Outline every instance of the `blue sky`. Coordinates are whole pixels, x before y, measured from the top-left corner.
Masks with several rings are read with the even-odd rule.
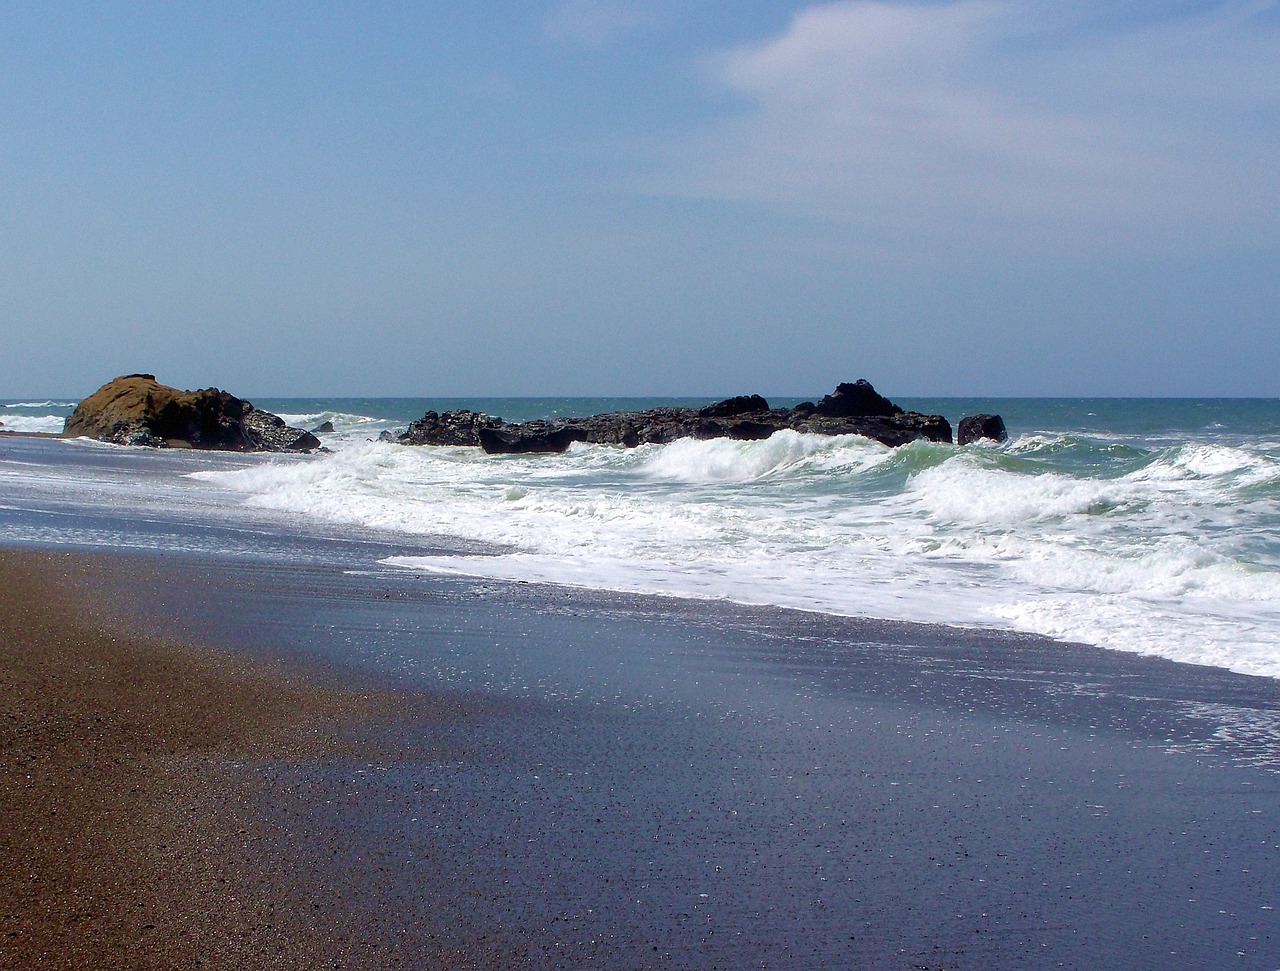
[[[868,2],[533,0],[509,3],[64,3],[9,5],[0,16],[0,213],[0,394],[86,394],[117,373],[153,370],[166,383],[252,395],[821,394],[839,381],[867,377],[888,395],[1280,395],[1280,5],[1274,2]]]

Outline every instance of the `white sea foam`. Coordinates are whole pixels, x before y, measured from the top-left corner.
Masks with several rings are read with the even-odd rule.
[[[831,437],[801,434],[785,429],[762,441],[738,441],[727,439],[704,441],[681,439],[650,453],[644,465],[644,473],[648,478],[690,483],[734,482],[801,474],[806,471],[816,471],[856,473],[883,463],[892,457],[893,450],[862,437],[853,435]]]
[[[974,526],[1006,526],[1049,522],[1099,511],[1124,503],[1129,495],[1122,485],[1106,481],[1073,479],[1059,474],[1047,473],[1029,480],[1002,470],[974,466],[969,456],[960,456],[945,465],[923,470],[910,482],[909,491],[918,501],[920,510],[935,522]]]
[[[780,605],[833,613],[976,625],[1000,625],[1128,650],[1280,677],[1280,576],[1276,563],[1275,457],[1239,446],[1197,445],[1151,453],[1063,440],[1018,441],[1003,449],[960,449],[920,442],[895,451],[857,437],[829,438],[784,432],[762,442],[686,441],[628,450],[578,444],[564,456],[486,456],[474,449],[354,444],[317,461],[283,463],[198,475],[245,494],[252,505],[407,533],[456,535],[491,546],[493,555],[396,558],[389,563],[411,569]]]
[[[1280,480],[1280,462],[1264,454],[1241,448],[1217,445],[1188,445],[1170,449],[1163,453],[1159,460],[1131,477],[1138,481],[1174,482],[1193,480],[1230,479],[1242,484],[1256,484]]]
[[[1237,764],[1250,765],[1274,771],[1280,770],[1280,764],[1276,757],[1276,740],[1280,738],[1280,712],[1222,704],[1186,703],[1181,706],[1184,713],[1214,727],[1212,740],[1178,743],[1169,746],[1170,751],[1211,754],[1221,751],[1221,746],[1225,744]]]
[[[0,413],[0,428],[9,431],[28,433],[58,433],[62,432],[65,420],[63,416],[51,415],[21,415],[5,413]],[[18,407],[16,404],[9,407]]]
[[[403,423],[386,419],[335,411],[320,411],[307,413],[277,413],[287,425],[310,431],[328,422],[334,427],[332,432],[319,433],[319,437],[330,447],[377,439],[382,432],[402,428]]]

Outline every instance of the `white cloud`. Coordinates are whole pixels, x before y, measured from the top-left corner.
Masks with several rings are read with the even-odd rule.
[[[940,3],[856,2],[814,6],[797,15],[781,37],[719,54],[706,63],[712,84],[743,99],[744,110],[672,148],[650,188],[661,193],[763,205],[860,226],[876,242],[968,244],[999,241],[1025,247],[1154,249],[1276,237],[1280,230],[1280,48],[1274,3],[1222,3],[1210,13],[1127,26],[1088,22],[1089,4],[1077,5],[1074,22],[1035,0],[962,0]]]
[[[574,42],[593,47],[606,47],[619,36],[653,22],[653,14],[646,5],[630,0],[564,0],[552,14],[546,25],[547,35],[555,40]]]

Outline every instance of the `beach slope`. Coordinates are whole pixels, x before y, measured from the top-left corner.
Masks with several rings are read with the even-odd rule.
[[[344,966],[364,963],[360,951],[370,947],[334,908],[308,910],[305,927],[289,899],[306,893],[271,846],[279,846],[252,808],[254,784],[236,766],[255,760],[308,761],[352,745],[360,726],[395,709],[391,695],[331,688],[278,665],[126,633],[108,619],[94,592],[94,578],[113,568],[107,557],[0,549],[0,819],[0,925],[0,968],[298,967],[341,960]]]

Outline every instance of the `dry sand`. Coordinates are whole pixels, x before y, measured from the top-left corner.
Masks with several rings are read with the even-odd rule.
[[[0,549],[0,927],[0,968],[106,968],[383,966],[394,961],[374,929],[344,912],[340,901],[319,898],[308,888],[308,874],[292,871],[279,826],[254,811],[255,785],[246,763],[321,759],[375,744],[378,721],[402,715],[406,699],[391,693],[336,689],[296,669],[124,632],[93,582],[118,564],[109,557]]]

